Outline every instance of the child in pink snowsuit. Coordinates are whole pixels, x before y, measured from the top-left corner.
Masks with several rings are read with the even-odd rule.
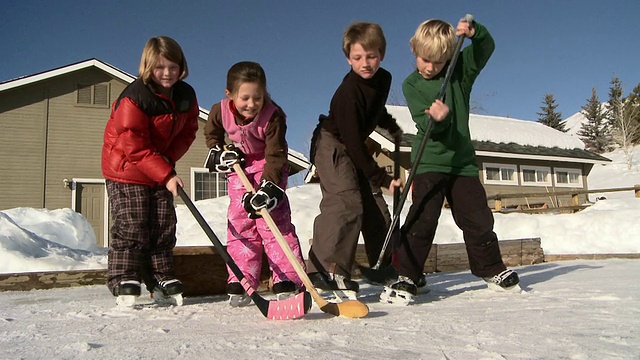
[[[286,129],[286,116],[280,107],[270,100],[266,87],[266,77],[261,65],[253,62],[240,62],[230,68],[227,75],[226,98],[212,106],[205,129],[206,144],[211,149],[208,166],[211,171],[227,173],[229,202],[228,213],[227,250],[252,286],[257,289],[259,284],[263,246],[273,274],[273,290],[280,299],[290,295],[302,287],[302,282],[266,223],[254,205],[262,202],[300,263],[304,267],[299,241],[292,223],[290,205],[285,192],[289,172],[287,143],[285,139]],[[247,305],[250,301],[234,274],[228,269],[227,291],[232,305]],[[257,193],[247,193],[239,177],[232,169],[234,163],[240,163]],[[225,133],[232,145],[225,145]]]

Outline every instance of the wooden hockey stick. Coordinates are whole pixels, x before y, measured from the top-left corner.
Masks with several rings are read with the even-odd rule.
[[[265,220],[269,228],[276,238],[283,251],[313,299],[322,311],[337,316],[343,316],[351,318],[360,318],[366,316],[369,310],[366,304],[356,300],[349,300],[338,303],[329,302],[322,297],[316,290],[306,272],[291,249],[267,210],[263,208],[258,212]],[[246,190],[249,192],[255,193],[253,186],[239,164],[236,164],[232,167],[241,180]]]
[[[182,187],[178,186],[178,193],[190,211],[215,247],[217,252],[229,267],[250,297],[265,317],[269,319],[278,320],[293,319],[302,317],[310,310],[312,303],[308,292],[303,292],[282,300],[269,300],[265,299],[254,290],[247,280],[242,272],[226,250],[211,228],[191,200],[184,191]]]

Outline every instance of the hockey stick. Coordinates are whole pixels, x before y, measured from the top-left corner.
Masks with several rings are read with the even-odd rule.
[[[247,293],[265,317],[274,320],[296,319],[305,315],[310,309],[312,304],[311,297],[308,292],[300,293],[283,300],[266,300],[255,291],[235,262],[228,253],[209,225],[184,191],[182,187],[178,186],[178,191],[179,195],[215,247],[218,253],[240,282]]]
[[[265,220],[269,228],[276,238],[283,251],[313,299],[322,311],[337,316],[343,316],[351,318],[358,318],[366,316],[369,310],[366,304],[356,300],[350,300],[337,303],[330,302],[321,297],[313,285],[306,272],[298,260],[275,223],[267,210],[263,208],[258,212]],[[252,193],[256,191],[239,164],[234,164],[233,169],[238,175],[247,191]]]
[[[390,280],[397,278],[397,273],[393,266],[387,266],[381,269],[380,268],[382,262],[387,255],[386,254],[387,244],[386,239],[378,259],[374,267],[359,265],[359,270],[364,278],[372,282],[383,284]],[[400,149],[401,143],[400,145],[401,139],[397,138],[394,142],[393,163],[394,161],[394,174],[393,172],[394,179],[398,179],[400,175],[400,158],[401,154]],[[393,206],[392,211],[394,214],[398,207],[400,196],[400,189],[396,186],[393,193]],[[396,220],[394,228],[394,234],[399,237],[399,224]]]
[[[384,258],[385,252],[400,216],[402,209],[407,198],[421,158],[432,131],[434,122],[429,118],[424,136],[420,143],[416,154],[416,158],[413,164],[399,200],[399,202],[394,210],[394,215],[386,235],[382,250],[376,263],[372,268],[362,274],[365,277],[372,282],[381,283],[385,283],[388,277],[388,272],[381,271],[380,267]],[[462,48],[464,42],[465,36],[463,35],[458,37],[454,52],[447,69],[445,77],[441,85],[437,99],[443,100],[447,86],[451,78],[453,72],[456,65],[458,56]],[[464,19],[471,25],[473,22],[473,15],[467,14]]]

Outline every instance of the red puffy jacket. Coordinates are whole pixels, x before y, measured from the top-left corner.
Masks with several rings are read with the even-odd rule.
[[[187,151],[195,139],[198,128],[199,109],[195,93],[192,87],[183,81],[179,81],[174,85],[171,99],[154,93],[151,88],[143,83],[141,79],[137,79],[126,87],[113,105],[111,115],[105,129],[102,153],[102,171],[105,179],[126,183],[149,185],[149,186],[164,185],[175,172],[174,165]]]

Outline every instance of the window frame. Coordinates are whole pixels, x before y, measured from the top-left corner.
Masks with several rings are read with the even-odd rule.
[[[520,165],[520,180],[522,186],[546,186],[551,187],[552,185],[553,173],[551,167],[539,166],[524,165]],[[524,170],[534,170],[536,178],[536,182],[525,181],[524,174]],[[537,181],[537,175],[538,171],[546,171],[548,177],[547,181]]]
[[[518,166],[514,164],[494,163],[482,163],[482,176],[484,184],[491,185],[505,185],[518,186]],[[487,179],[487,168],[498,168],[501,176],[501,180],[491,180]],[[509,180],[502,180],[502,169],[508,169],[513,171],[513,179]]]
[[[192,167],[190,169],[191,179],[190,183],[191,193],[191,197],[194,201],[203,200],[213,199],[225,196],[228,196],[228,184],[226,174],[222,173],[212,173],[206,168],[202,168]],[[200,183],[196,180],[196,174],[203,174],[214,175],[216,179],[215,184],[215,190],[216,197],[201,198],[197,195],[199,191],[205,191],[198,189]],[[224,184],[224,187],[219,185]]]
[[[553,173],[553,179],[556,187],[579,188],[584,188],[583,182],[583,178],[582,169],[576,168],[555,167]],[[568,180],[570,174],[578,174],[578,183],[576,184],[568,182],[569,183],[562,183],[558,182],[558,172],[567,172]]]
[[[111,83],[108,82],[104,83],[91,84],[83,83],[78,82],[80,83],[76,83],[74,106],[80,107],[101,108],[109,108],[111,103]],[[96,90],[97,86],[104,86],[105,88],[106,102],[103,104],[96,104]],[[79,98],[80,90],[85,88],[89,88],[90,96],[90,103],[83,103],[79,102]]]

